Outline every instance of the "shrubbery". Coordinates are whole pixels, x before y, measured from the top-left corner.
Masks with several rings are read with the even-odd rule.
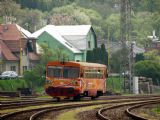
[[[43,87],[45,79],[44,81],[44,77],[43,74],[42,74],[35,69],[34,70],[26,71],[24,74],[24,78],[28,86],[32,89],[34,89],[38,87]]]
[[[160,84],[160,64],[154,61],[150,60],[145,60],[143,61],[137,62],[134,67],[135,75],[138,76],[142,76],[146,77],[151,78],[153,79],[153,83],[155,84],[159,84],[157,82],[158,80]]]

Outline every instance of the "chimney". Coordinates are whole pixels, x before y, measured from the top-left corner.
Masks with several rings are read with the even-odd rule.
[[[156,38],[155,34],[155,30],[153,30],[153,38]]]
[[[3,32],[6,32],[8,30],[8,26],[7,25],[3,25]]]

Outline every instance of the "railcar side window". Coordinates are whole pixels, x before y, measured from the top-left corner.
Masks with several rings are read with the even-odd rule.
[[[50,66],[48,68],[48,76],[50,77],[54,77],[58,78],[62,76],[61,75],[62,67]]]
[[[85,78],[97,78],[102,79],[103,77],[103,70],[93,69],[89,69],[91,70],[85,70]]]
[[[64,67],[63,76],[65,78],[78,78],[79,76],[79,68],[73,67]]]

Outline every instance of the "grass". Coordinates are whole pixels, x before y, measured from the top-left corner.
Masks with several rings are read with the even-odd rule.
[[[107,90],[109,90],[117,92],[121,92],[122,91],[123,79],[119,77],[110,77],[108,78],[107,79]]]
[[[12,79],[10,80],[0,80],[0,91],[16,91],[17,89],[18,88],[27,87],[26,81],[22,79]]]
[[[160,115],[160,105],[159,105],[151,110],[154,112],[155,112],[155,113]]]

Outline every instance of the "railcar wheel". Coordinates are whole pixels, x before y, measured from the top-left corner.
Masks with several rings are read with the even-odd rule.
[[[95,96],[91,96],[91,100],[95,100],[96,97]]]
[[[80,101],[81,100],[81,96],[79,95],[76,96],[72,98],[74,99],[72,100],[76,101]]]
[[[60,102],[61,98],[60,100],[60,97],[55,98],[57,99],[57,102]]]

